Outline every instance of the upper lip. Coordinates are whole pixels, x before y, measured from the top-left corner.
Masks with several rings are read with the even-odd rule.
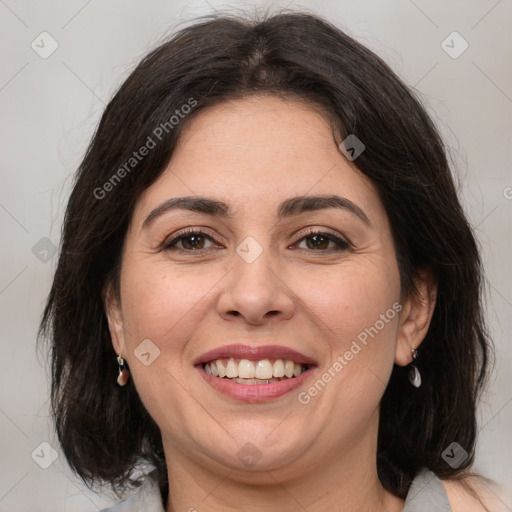
[[[266,359],[287,359],[297,363],[312,365],[316,365],[316,361],[312,358],[286,346],[276,345],[251,346],[242,344],[232,344],[219,347],[211,350],[201,355],[194,361],[194,365],[202,364],[219,359],[226,358],[259,360]]]

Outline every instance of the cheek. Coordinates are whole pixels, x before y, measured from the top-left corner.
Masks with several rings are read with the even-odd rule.
[[[188,376],[189,367],[183,364],[187,347],[205,316],[205,308],[209,300],[209,294],[219,278],[199,271],[184,271],[174,268],[170,270],[165,262],[154,262],[150,265],[143,260],[138,262],[127,261],[123,269],[122,296],[125,341],[127,348],[127,359],[132,377],[138,393],[146,408],[158,425],[167,425],[169,421],[169,411],[172,411],[173,422],[180,424],[180,418],[186,417],[186,411],[197,406],[183,383]]]
[[[347,336],[354,336],[377,323],[379,330],[390,330],[382,326],[381,316],[391,309],[388,317],[393,317],[385,325],[397,323],[397,317],[392,307],[400,296],[400,289],[398,272],[396,268],[362,263],[341,266],[335,271],[331,269],[327,272],[315,275],[310,273],[306,281],[295,278],[296,283],[302,282],[301,286],[293,285],[297,295],[301,296],[305,307],[311,311],[313,318],[317,317],[319,325],[323,325],[326,329],[325,335],[342,349],[347,340]]]
[[[302,290],[305,305],[310,311],[312,319],[320,330],[318,337],[323,349],[330,352],[330,357],[320,369],[319,379],[324,377],[335,384],[329,387],[329,393],[334,393],[333,403],[337,403],[341,400],[348,406],[357,408],[361,396],[367,396],[370,404],[377,403],[393,368],[400,309],[400,287],[398,269],[392,265],[381,265],[362,260],[360,264],[351,264],[334,272],[330,271],[323,277],[317,276],[313,286],[303,285]]]
[[[208,296],[218,279],[218,275],[206,272],[185,270],[181,271],[179,267],[170,268],[165,262],[156,262],[149,265],[140,262],[126,265],[123,295],[123,311],[128,340],[131,345],[144,338],[150,338],[158,345],[167,347],[170,339],[175,350],[180,348],[180,341],[193,326],[197,324],[198,318],[201,314],[202,305],[208,301]]]

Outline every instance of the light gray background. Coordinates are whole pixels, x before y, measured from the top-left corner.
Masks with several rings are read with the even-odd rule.
[[[382,56],[407,83],[415,86],[444,135],[460,180],[461,195],[482,247],[489,282],[487,312],[498,353],[496,369],[480,412],[480,439],[476,469],[504,485],[512,487],[511,439],[512,412],[511,359],[512,274],[510,270],[512,195],[511,155],[512,109],[512,6],[510,0],[450,1],[403,0],[321,1],[258,3],[153,0],[143,2],[116,0],[102,3],[98,0],[46,1],[0,0],[0,107],[1,111],[0,194],[1,256],[0,285],[1,342],[0,377],[0,511],[93,511],[113,503],[113,498],[85,490],[70,471],[59,448],[48,415],[48,380],[46,370],[35,351],[35,334],[56,261],[48,250],[47,237],[58,246],[62,217],[73,175],[107,101],[143,54],[180,23],[219,8],[304,7],[325,16]],[[452,31],[458,31],[470,47],[456,59],[448,55],[440,44]],[[31,48],[32,41],[48,50],[51,42],[38,36],[45,30],[58,42],[58,49],[45,60]],[[36,463],[50,463],[49,447],[39,443],[48,442],[60,457],[45,470]],[[447,40],[453,51],[461,48],[459,40]],[[501,495],[511,511],[512,500]]]

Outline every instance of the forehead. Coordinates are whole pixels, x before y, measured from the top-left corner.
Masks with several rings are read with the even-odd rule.
[[[157,181],[145,191],[138,203],[137,210],[143,212],[172,197],[197,195],[215,197],[232,204],[234,213],[246,210],[271,211],[277,216],[277,204],[290,197],[308,195],[339,194],[368,210],[370,216],[382,214],[382,208],[375,188],[369,179],[360,172],[355,165],[344,158],[337,146],[330,124],[319,108],[312,104],[270,96],[255,96],[244,99],[229,101],[196,112],[185,124],[172,158],[167,168]]]
[[[185,125],[178,146],[178,152],[193,152],[205,156],[209,153],[221,159],[211,163],[219,168],[224,163],[243,163],[242,169],[263,171],[275,162],[281,169],[286,170],[291,167],[308,168],[320,157],[324,159],[332,155],[333,145],[336,146],[328,121],[317,106],[292,99],[285,99],[273,96],[252,96],[244,99],[228,101],[199,112]],[[258,155],[257,159],[249,158]]]

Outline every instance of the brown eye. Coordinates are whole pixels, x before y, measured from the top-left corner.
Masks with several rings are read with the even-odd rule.
[[[181,237],[180,241],[185,249],[200,249],[204,248],[205,239],[206,238],[200,235],[187,235],[189,236]]]
[[[191,230],[181,234],[167,242],[163,245],[162,250],[198,251],[208,249],[205,245],[208,241],[214,243],[212,238],[204,232]]]
[[[299,242],[306,241],[306,248],[310,250],[325,252],[329,249],[329,244],[334,244],[330,249],[337,250],[346,250],[350,248],[350,244],[341,238],[329,233],[321,232],[311,232],[305,236],[300,239]]]
[[[306,237],[308,248],[313,249],[327,249],[331,240],[326,237],[319,235],[311,235],[307,237]]]

